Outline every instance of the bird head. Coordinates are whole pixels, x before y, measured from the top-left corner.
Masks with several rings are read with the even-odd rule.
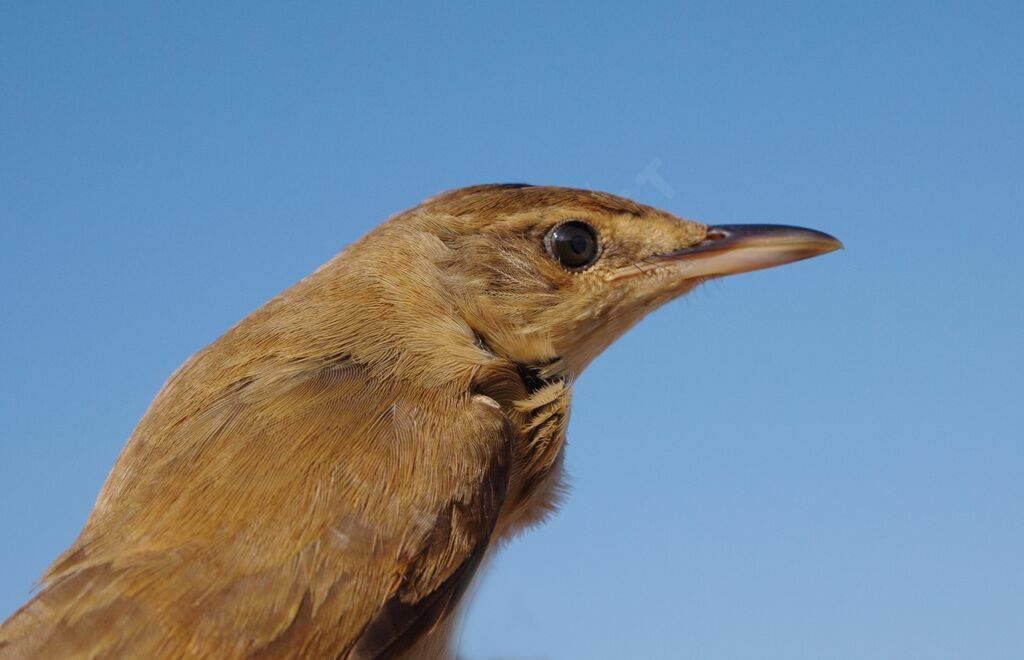
[[[444,292],[446,311],[465,323],[481,349],[536,369],[541,378],[577,376],[591,360],[649,312],[712,278],[784,264],[833,251],[842,245],[833,237],[813,230],[773,225],[710,226],[606,193],[557,187],[508,184],[470,187],[444,193],[392,219],[354,248],[365,253],[388,249],[387,261],[401,272],[387,275],[405,292],[423,291],[410,301],[424,319],[439,304],[433,294]]]

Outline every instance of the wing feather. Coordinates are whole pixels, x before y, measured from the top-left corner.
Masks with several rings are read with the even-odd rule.
[[[215,657],[268,656],[389,657],[408,649],[449,615],[482,559],[503,503],[508,482],[511,430],[502,412],[455,388],[423,390],[375,379],[349,359],[273,377],[248,374],[233,378],[217,397],[174,396],[187,403],[174,410],[162,394],[123,452],[79,540],[53,565],[42,591],[0,628],[0,657],[123,655],[161,657],[186,654]]]

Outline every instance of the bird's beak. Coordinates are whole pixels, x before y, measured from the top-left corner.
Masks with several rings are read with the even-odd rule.
[[[687,279],[715,277],[757,270],[781,265],[821,255],[843,247],[842,243],[831,235],[811,229],[779,225],[723,225],[709,227],[705,240],[699,244],[658,257],[658,261],[669,261],[677,272]]]

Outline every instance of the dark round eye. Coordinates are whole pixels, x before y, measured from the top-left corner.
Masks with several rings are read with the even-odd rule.
[[[578,271],[585,269],[595,262],[599,253],[599,242],[595,230],[589,225],[581,221],[571,220],[558,225],[549,232],[546,238],[546,245],[550,254],[569,270]]]

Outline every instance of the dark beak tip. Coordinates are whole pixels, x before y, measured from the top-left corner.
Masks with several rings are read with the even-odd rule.
[[[687,271],[692,277],[720,276],[769,268],[807,259],[845,248],[844,244],[832,235],[817,230],[800,227],[783,225],[749,224],[745,225],[724,225],[708,226],[704,241],[697,245],[670,253],[665,258],[688,264]]]
[[[817,230],[803,227],[784,225],[752,224],[740,224],[736,225],[716,225],[708,227],[704,243],[707,247],[720,243],[746,243],[754,241],[788,241],[810,243],[816,244],[830,251],[838,249],[845,249],[843,242],[830,234]]]

